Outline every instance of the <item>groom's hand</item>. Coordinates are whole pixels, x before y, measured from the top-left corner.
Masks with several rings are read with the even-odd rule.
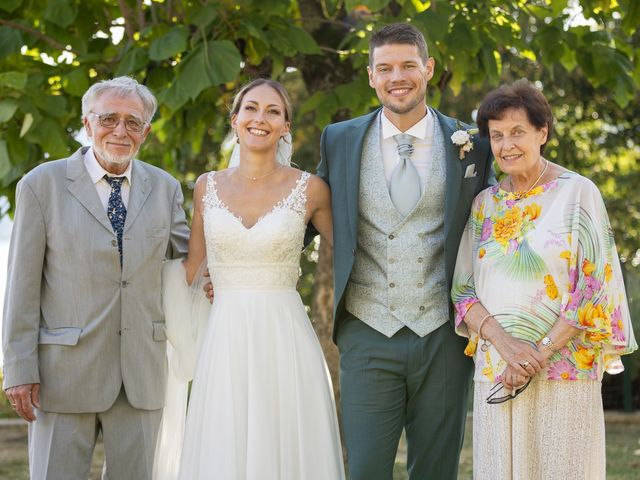
[[[36,420],[35,412],[33,407],[40,408],[39,393],[40,384],[25,384],[9,388],[5,391],[6,395],[15,411],[24,419],[29,422],[32,422]]]

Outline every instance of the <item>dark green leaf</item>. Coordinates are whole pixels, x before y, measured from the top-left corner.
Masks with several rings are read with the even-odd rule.
[[[297,49],[300,53],[305,54],[316,55],[322,53],[316,42],[306,31],[292,24],[286,34],[290,41]]]
[[[62,78],[62,84],[65,91],[71,95],[77,97],[82,97],[89,87],[89,81],[87,69],[78,67],[73,69]]]
[[[447,33],[449,25],[448,18],[433,10],[434,9],[429,9],[417,15],[413,20],[422,31],[430,42],[428,42],[432,45],[436,42],[443,41]]]
[[[136,73],[140,70],[145,67],[148,61],[147,51],[141,48],[134,47],[129,50],[120,63],[116,71],[116,76],[126,75]]]
[[[5,11],[8,12],[12,12],[18,8],[22,3],[23,0],[2,0],[0,3],[0,9]]]
[[[21,33],[17,30],[13,28],[6,26],[2,26],[0,29],[0,59],[9,55],[15,53],[19,52],[21,48],[24,43]]]
[[[190,16],[190,23],[197,26],[201,28],[205,28],[211,24],[218,16],[218,8],[214,5],[208,4],[195,11]]]
[[[41,94],[32,96],[34,104],[41,110],[45,112],[49,116],[56,118],[60,118],[66,115],[68,110],[66,98],[59,95],[46,95]]]
[[[44,19],[60,27],[65,28],[71,25],[77,17],[78,10],[76,4],[71,0],[48,0],[47,5],[43,14]]]
[[[187,49],[187,31],[185,27],[181,26],[177,26],[168,31],[167,33],[153,41],[150,46],[149,51],[149,59],[159,61],[170,58]]]

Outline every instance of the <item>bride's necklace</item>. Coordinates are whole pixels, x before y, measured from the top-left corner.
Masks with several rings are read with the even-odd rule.
[[[518,192],[514,191],[512,180],[509,175],[509,185],[511,192],[514,196],[516,201],[520,200],[527,197],[530,192],[537,186],[539,182],[542,178],[547,170],[549,163],[549,161],[545,159],[545,166],[540,174],[534,182],[526,191],[522,192]]]
[[[237,168],[236,169],[236,173],[249,180],[254,181],[264,178],[274,173],[278,170],[284,165],[280,164],[270,171],[262,175],[256,176],[250,176],[246,175],[240,171],[239,167]]]

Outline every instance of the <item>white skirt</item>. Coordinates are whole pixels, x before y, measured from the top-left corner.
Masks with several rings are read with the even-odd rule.
[[[334,400],[330,379],[321,348],[296,290],[226,290],[218,289],[198,357],[189,403],[179,479],[188,480],[206,479],[229,480],[338,480],[344,478],[342,454]]]
[[[488,382],[476,382],[474,389],[473,430],[473,458],[474,480],[606,480],[605,429],[601,393],[601,383],[597,381],[543,381],[534,378],[528,388],[514,399],[501,404],[487,404],[486,399],[493,384]]]

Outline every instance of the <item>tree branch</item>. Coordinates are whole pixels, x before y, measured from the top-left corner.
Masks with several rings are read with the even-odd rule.
[[[61,43],[37,30],[30,27],[0,18],[0,25],[5,25],[11,28],[22,31],[36,37],[41,40],[47,43],[53,47],[62,51],[68,51],[73,53],[79,56],[79,53],[71,48],[67,48],[67,46],[62,44]]]

